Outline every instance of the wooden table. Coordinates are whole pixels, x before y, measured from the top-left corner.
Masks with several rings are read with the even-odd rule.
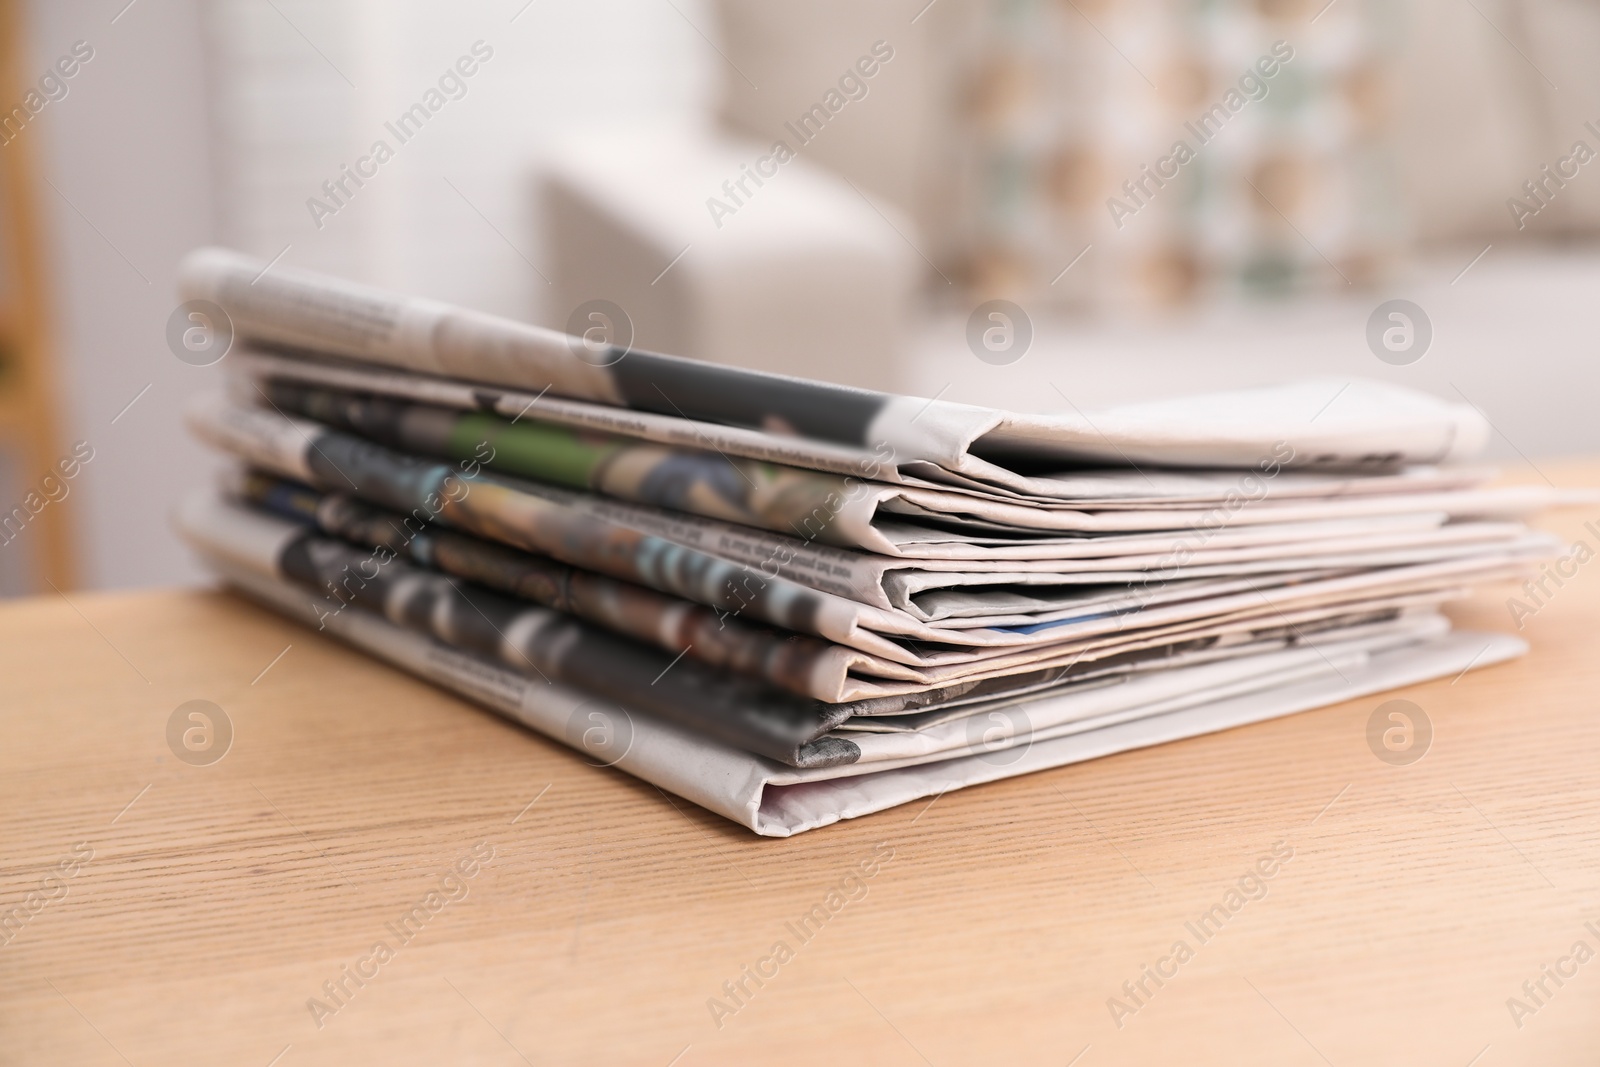
[[[0,944],[0,1062],[36,1064],[681,1064],[1129,1064],[1172,1063],[1536,1065],[1592,1062],[1600,1045],[1600,961],[1566,959],[1578,940],[1600,952],[1600,562],[1587,564],[1525,626],[1534,651],[1524,660],[1403,691],[1433,722],[1431,750],[1410,767],[1380,762],[1366,741],[1374,699],[979,788],[786,840],[764,840],[618,772],[592,769],[567,750],[223,593],[176,591],[43,598],[0,607],[0,906],[23,909]],[[197,698],[219,704],[234,727],[231,749],[208,767],[179,761],[166,737],[175,708]],[[788,927],[882,843],[892,852],[865,889],[804,944]],[[1293,856],[1204,944],[1190,927],[1278,844]],[[707,1003],[783,940],[794,954],[717,1023]],[[1511,629],[1504,590],[1486,591],[1455,613],[1462,625]],[[1587,507],[1552,515],[1542,525],[1600,548]],[[1545,965],[1576,973],[1535,1002],[1523,988]],[[1559,483],[1600,484],[1600,467],[1544,467]],[[1135,989],[1147,963],[1171,976]],[[1179,939],[1193,951],[1180,965],[1169,953]]]

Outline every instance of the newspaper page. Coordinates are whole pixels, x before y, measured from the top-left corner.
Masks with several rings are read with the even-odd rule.
[[[563,487],[762,529],[815,542],[903,557],[991,559],[995,547],[1041,548],[1062,535],[1122,533],[1130,530],[1187,529],[1449,512],[1513,512],[1544,502],[1538,493],[1473,492],[1476,487],[1438,469],[1410,471],[1403,476],[1286,475],[1276,462],[1232,480],[1189,478],[1176,499],[1152,489],[1140,497],[1125,494],[1117,503],[1048,508],[944,491],[888,486],[794,467],[733,458],[703,449],[666,446],[529,419],[517,419],[281,381],[255,385],[257,403],[411,453],[461,461],[479,459],[487,469]]]
[[[346,393],[400,400],[498,416],[514,422],[529,418],[572,429],[896,484],[910,485],[1046,506],[1112,507],[1154,498],[1194,504],[1223,502],[1229,493],[1248,492],[1235,469],[1136,468],[1120,458],[1114,465],[1075,467],[1039,479],[1040,493],[1021,492],[940,471],[927,479],[914,473],[928,466],[915,462],[899,463],[886,442],[870,451],[761,431],[568,399],[546,391],[488,390],[474,383],[393,370],[382,366],[290,354],[245,344],[229,360],[239,375],[264,392],[274,383],[292,383]],[[1280,439],[1241,469],[1266,471],[1291,496],[1456,488],[1482,483],[1493,471],[1481,467],[1411,465],[1358,471],[1295,468],[1292,442]]]
[[[846,644],[856,644],[863,629],[920,642],[963,644],[975,649],[1048,644],[1124,631],[1134,617],[1142,624],[1198,618],[1220,606],[1266,604],[1279,611],[1287,604],[1455,585],[1521,571],[1530,559],[1548,554],[1555,546],[1533,534],[1491,553],[1340,576],[1293,574],[1264,577],[1248,592],[1149,606],[1131,602],[1123,612],[1034,617],[1013,625],[993,625],[984,618],[953,619],[934,627],[907,614],[828,594],[732,563],[684,543],[603,520],[582,510],[597,498],[568,492],[566,500],[551,499],[552,490],[503,480],[404,455],[276,415],[242,409],[198,414],[196,429],[208,439],[276,472],[326,488],[347,483],[353,492],[375,504],[407,512],[427,504],[428,516],[473,533],[715,607],[740,611],[755,603],[755,619]],[[983,653],[926,653],[903,641],[900,647],[915,663],[973,661]],[[1165,597],[1170,584],[1162,578],[1136,594]]]
[[[1212,526],[1144,534],[1067,538],[1035,550],[1043,559],[916,562],[914,566],[931,570],[958,567],[968,574],[938,582],[926,577],[917,579],[919,589],[962,586],[1110,582],[1118,571],[1166,570],[1165,578],[1206,574],[1208,565],[1240,564],[1241,558],[1214,558],[1212,554],[1251,544],[1274,543],[1280,546],[1274,555],[1287,564],[1262,564],[1256,570],[1293,569],[1293,545],[1305,538],[1314,555],[1347,556],[1355,550],[1418,548],[1416,544],[1366,542],[1361,535],[1436,526],[1450,516],[1425,510],[1417,514],[1385,515],[1309,523],[1274,523],[1234,530]],[[824,545],[695,515],[519,480],[519,491],[717,555],[848,599],[916,614],[904,591],[906,583],[889,580],[889,569],[914,565],[854,550]],[[329,463],[332,450],[347,456],[333,467],[347,483],[351,476],[340,466],[375,462],[377,458],[415,464],[418,460],[349,440],[317,424],[263,411],[212,411],[203,406],[191,418],[200,433],[211,435],[219,445],[239,452],[242,427],[253,427],[251,449],[273,433],[285,439],[292,450],[314,435],[326,443],[311,451],[311,461]],[[1086,541],[1113,555],[1118,546],[1165,550],[1165,560],[1083,563]],[[1495,527],[1483,525],[1443,532],[1432,544],[1462,543],[1477,534],[1490,535]],[[1069,568],[1052,564],[1050,557],[1061,547],[1078,552],[1079,562]],[[489,445],[481,444],[475,457],[460,461],[464,469],[481,470],[478,458],[493,454]],[[1516,526],[1498,526],[1499,535],[1513,540]],[[1049,579],[1018,576],[1030,570],[1051,575]],[[1521,507],[1525,496],[1513,491],[1514,507]],[[996,572],[991,580],[972,577],[984,571]],[[1467,508],[1469,515],[1485,508],[1475,503]],[[1476,500],[1480,490],[1463,494]]]
[[[1177,631],[1165,641],[1131,628],[1135,643],[1101,642],[1075,645],[1065,666],[1036,666],[1036,654],[1059,664],[1065,656],[1046,651],[977,664],[977,680],[944,681],[935,674],[772,628],[751,625],[699,605],[450,530],[415,525],[404,516],[266,475],[246,474],[230,481],[229,491],[237,499],[372,551],[352,564],[347,561],[340,581],[363,583],[384,560],[398,557],[571,614],[672,653],[760,678],[781,688],[828,702],[858,702],[853,714],[889,715],[1002,694],[1013,695],[1040,686],[1096,676],[1126,666],[1141,668],[1165,661],[1260,651],[1262,644],[1298,640],[1338,627],[1375,625],[1407,610],[1394,598],[1298,613],[1298,619],[1276,612],[1266,620],[1243,615],[1200,633]],[[224,530],[262,523],[214,507],[186,521],[190,528],[216,542]],[[1439,599],[1435,593],[1428,599],[1407,598],[1405,604],[1431,605]],[[328,606],[336,611],[343,602],[335,598]]]
[[[1021,492],[1050,496],[1048,481],[1023,472],[1043,464],[1070,464],[1248,467],[1287,441],[1298,465],[1384,469],[1407,463],[1440,463],[1473,456],[1488,439],[1488,423],[1471,407],[1373,381],[1327,381],[1136,405],[1104,412],[1031,415],[887,394],[607,345],[498,317],[267,263],[220,248],[192,252],[180,267],[180,288],[185,299],[210,301],[225,313],[237,338],[491,386],[514,388],[726,426],[758,429],[877,453],[885,447],[895,463]]]

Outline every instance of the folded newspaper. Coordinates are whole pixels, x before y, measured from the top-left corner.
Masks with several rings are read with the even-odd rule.
[[[1488,487],[1489,471],[1460,465],[1488,436],[1476,409],[1378,383],[1322,381],[1061,415],[1027,415],[877,393],[604,346],[535,327],[265,264],[224,250],[200,250],[183,265],[184,297],[217,304],[234,332],[229,389],[190,410],[192,431],[239,462],[220,484],[185,501],[177,526],[213,570],[245,594],[765,834],[785,835],[967,785],[1267,718],[1493,663],[1524,650],[1514,637],[1453,633],[1439,608],[1476,584],[1522,575],[1556,548],[1520,520],[1557,500],[1553,492]]]

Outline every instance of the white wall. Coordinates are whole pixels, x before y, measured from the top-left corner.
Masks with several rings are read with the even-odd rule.
[[[31,139],[35,164],[56,188],[39,183],[40,224],[55,296],[56,373],[65,441],[88,440],[96,456],[79,477],[73,495],[83,584],[93,586],[130,586],[188,580],[199,573],[167,528],[166,515],[181,488],[204,481],[210,463],[179,427],[182,403],[212,375],[177,361],[164,343],[165,323],[175,305],[173,279],[176,262],[190,248],[211,238],[212,222],[200,40],[195,0],[140,0],[117,17],[126,0],[37,0],[27,5],[30,66],[40,72],[80,39],[94,46],[94,57],[71,81],[69,95],[49,105],[21,136]],[[148,391],[118,419],[119,412],[148,385]]]

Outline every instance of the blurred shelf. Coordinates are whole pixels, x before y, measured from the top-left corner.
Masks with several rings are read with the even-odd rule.
[[[49,472],[64,451],[57,431],[58,421],[52,369],[53,347],[50,331],[47,268],[40,242],[32,145],[37,136],[27,128],[0,146],[0,451],[0,548],[0,593],[67,589],[75,585],[76,569],[72,551],[71,520],[74,507],[65,500],[51,504],[12,529],[5,525],[39,478]],[[32,76],[24,67],[27,54],[22,29],[22,5],[15,0],[0,1],[0,99],[21,101]]]

